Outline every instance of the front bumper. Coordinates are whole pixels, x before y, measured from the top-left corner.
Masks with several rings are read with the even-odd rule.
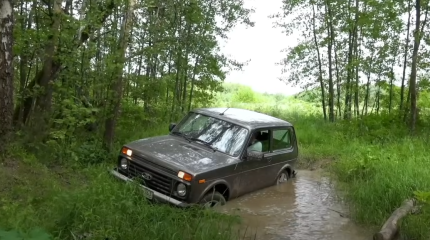
[[[182,207],[186,207],[190,205],[188,203],[179,201],[173,198],[153,190],[144,186],[140,184],[140,188],[141,187],[143,191],[147,191],[151,192],[154,199],[160,201],[170,203],[177,206]],[[116,177],[124,181],[129,182],[133,182],[133,180],[127,177],[122,174],[115,168],[109,172]],[[149,198],[148,195],[144,195],[148,198]]]

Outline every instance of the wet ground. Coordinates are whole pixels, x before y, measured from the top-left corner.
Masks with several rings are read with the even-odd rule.
[[[328,177],[322,175],[321,171],[315,171],[299,170],[297,176],[289,182],[252,193],[231,201],[221,208],[220,211],[241,216],[243,220],[241,239],[274,240],[359,240],[372,239],[373,232],[356,225],[348,217],[348,212],[334,191],[333,186]]]

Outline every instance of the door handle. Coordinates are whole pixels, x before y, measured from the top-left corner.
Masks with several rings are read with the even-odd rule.
[[[266,157],[265,160],[266,158],[268,162],[271,162],[272,158],[273,157]]]

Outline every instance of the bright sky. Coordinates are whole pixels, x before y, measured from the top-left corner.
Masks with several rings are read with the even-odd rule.
[[[275,20],[267,18],[269,15],[277,13],[281,9],[282,1],[278,0],[270,1],[269,5],[267,1],[257,0],[245,0],[245,7],[253,7],[255,10],[250,19],[255,22],[254,28],[247,28],[244,26],[238,26],[230,32],[228,42],[221,45],[221,50],[227,55],[238,61],[243,61],[250,60],[249,64],[243,68],[243,71],[231,71],[227,77],[226,81],[243,84],[252,87],[254,91],[273,93],[282,93],[287,95],[291,95],[300,91],[300,88],[286,85],[286,83],[280,81],[282,67],[274,65],[283,58],[285,53],[279,52],[283,49],[297,44],[296,36],[288,37],[283,34],[280,29],[273,28],[271,23]]]
[[[298,87],[294,87],[280,81],[278,77],[287,77],[281,74],[282,66],[275,66],[279,61],[285,57],[285,53],[281,53],[282,49],[292,47],[298,44],[297,38],[300,37],[298,33],[293,33],[290,37],[283,34],[281,29],[272,27],[274,19],[269,19],[268,16],[281,11],[282,4],[282,0],[272,0],[269,5],[268,1],[258,0],[245,0],[245,7],[251,7],[256,10],[251,16],[251,20],[255,22],[255,27],[251,28],[247,28],[244,26],[238,26],[229,33],[229,40],[225,43],[221,43],[221,51],[236,60],[241,61],[250,60],[249,64],[243,68],[243,71],[231,71],[227,77],[226,81],[238,83],[252,87],[254,91],[273,93],[282,93],[287,95],[291,95],[301,91],[302,89]],[[395,84],[400,86],[403,68],[401,64],[400,66],[394,66],[394,71],[396,74],[396,79]],[[360,73],[361,82],[367,81],[364,73]],[[405,26],[407,22],[407,13],[402,16]],[[410,76],[410,69],[407,68],[406,76]],[[421,74],[428,74],[425,69]],[[368,50],[363,51],[368,52]]]

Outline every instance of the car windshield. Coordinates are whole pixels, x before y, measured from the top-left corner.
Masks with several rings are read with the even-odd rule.
[[[222,152],[232,156],[236,156],[240,154],[240,151],[244,145],[248,130],[245,128],[229,122],[197,113],[190,113],[175,129],[173,133],[176,134],[181,134],[189,140],[193,141],[193,140],[206,145],[214,149],[214,150]]]

